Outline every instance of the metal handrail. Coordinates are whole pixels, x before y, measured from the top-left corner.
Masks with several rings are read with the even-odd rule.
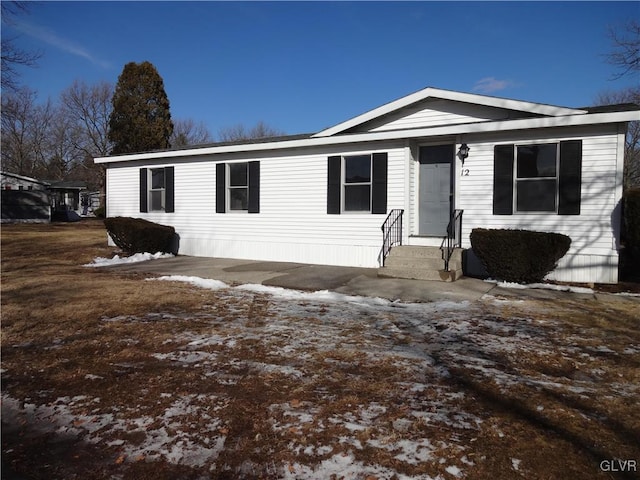
[[[456,209],[451,214],[449,223],[447,227],[447,235],[443,240],[440,248],[442,251],[442,258],[444,261],[444,267],[445,271],[449,271],[449,263],[452,255],[455,248],[460,248],[461,244],[462,216],[463,210]]]
[[[379,264],[383,267],[386,257],[388,256],[389,252],[394,245],[402,245],[402,220],[404,209],[392,209],[381,227],[383,234],[383,244],[378,259]]]

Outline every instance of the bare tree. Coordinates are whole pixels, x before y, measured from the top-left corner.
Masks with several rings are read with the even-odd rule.
[[[16,47],[15,42],[15,37],[3,37],[1,41],[1,88],[14,92],[19,89],[18,82],[18,73],[15,67],[24,66],[35,66],[38,59],[42,55],[39,53],[27,52]],[[1,4],[1,11],[2,21],[5,25],[9,25],[13,24],[15,16],[28,12],[28,6],[26,2],[17,2],[3,1]]]
[[[238,141],[281,136],[286,134],[281,131],[269,126],[264,121],[259,121],[255,126],[249,129],[244,126],[245,125],[240,124],[230,127],[226,127],[220,130],[219,136],[221,141]]]
[[[170,140],[171,146],[175,148],[208,143],[212,142],[213,138],[206,126],[202,121],[197,123],[191,119],[180,119],[178,120],[174,120],[174,129]]]
[[[627,75],[637,75],[640,68],[640,23],[635,19],[630,21],[621,29],[610,28],[609,37],[613,44],[613,51],[607,55],[607,62],[621,70],[612,79],[619,79]],[[625,162],[624,189],[640,187],[640,122],[636,121],[629,124],[625,145]],[[631,103],[640,104],[640,85],[636,81],[636,85],[620,91],[607,92],[600,94],[597,100],[599,104]]]
[[[68,121],[82,129],[83,135],[77,137],[77,143],[75,147],[86,155],[92,157],[107,156],[111,149],[111,143],[108,138],[109,118],[112,108],[111,99],[114,89],[113,85],[107,82],[101,82],[90,86],[81,81],[77,81],[61,93],[60,100],[62,111]]]
[[[619,31],[613,28],[609,28],[609,36],[613,43],[614,47],[614,51],[607,55],[607,62],[617,67],[622,70],[614,76],[614,79],[618,79],[628,74],[637,74],[640,69],[640,23],[636,20],[631,20]]]
[[[624,189],[632,188],[640,187],[640,122],[634,121],[629,123],[625,144]],[[627,103],[632,103],[640,105],[640,86],[635,86],[619,91],[603,92],[597,98],[597,103],[601,105]]]
[[[74,170],[82,164],[83,156],[83,151],[76,146],[81,143],[85,133],[81,125],[74,121],[72,117],[68,116],[62,108],[58,108],[51,114],[51,120],[46,137],[46,178],[50,180],[65,180],[69,178]]]
[[[111,99],[114,91],[113,85],[107,82],[100,82],[94,85],[88,85],[81,81],[75,81],[72,85],[61,93],[60,99],[61,109],[66,122],[69,126],[79,133],[71,137],[75,151],[73,169],[69,170],[68,178],[85,181],[90,188],[104,191],[106,176],[104,166],[93,163],[93,158],[110,155],[112,144],[108,137],[109,121],[112,109]]]
[[[48,147],[47,140],[52,114],[52,107],[49,101],[42,105],[35,104],[36,94],[32,91],[24,88],[12,93],[2,95],[1,129],[2,135],[2,147],[0,157],[3,170],[26,176],[37,176],[46,173],[46,160]]]

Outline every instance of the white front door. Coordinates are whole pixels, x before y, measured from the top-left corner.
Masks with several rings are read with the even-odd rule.
[[[450,217],[452,193],[452,185],[451,168],[454,157],[455,145],[424,146],[419,148],[419,235],[446,237],[446,230]]]

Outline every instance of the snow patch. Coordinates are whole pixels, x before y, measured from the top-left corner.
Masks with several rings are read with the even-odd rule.
[[[424,474],[409,477],[383,467],[372,465],[366,465],[360,461],[356,461],[354,457],[351,453],[341,453],[324,460],[315,467],[311,467],[297,463],[291,464],[285,469],[283,479],[298,480],[325,480],[331,478],[356,479],[367,478],[372,478],[387,479],[396,478],[400,480],[436,480],[432,477]],[[443,479],[439,475],[436,479]]]
[[[573,293],[588,294],[595,294],[594,290],[590,288],[565,285],[560,285],[541,283],[523,284],[512,282],[499,281],[492,279],[486,279],[485,282],[496,284],[498,287],[510,289],[542,289]]]
[[[137,253],[133,255],[125,257],[121,257],[117,255],[110,259],[103,257],[95,257],[92,263],[84,264],[83,267],[101,267],[125,264],[137,263],[160,258],[170,258],[175,256],[173,254],[158,252],[154,254],[144,252],[146,253]]]
[[[174,281],[188,283],[195,286],[206,289],[213,290],[217,290],[227,288],[230,286],[221,281],[213,279],[207,279],[199,277],[193,276],[173,275],[168,276],[163,276],[155,278],[147,278],[146,281]]]
[[[462,471],[456,466],[449,466],[447,467],[446,467],[445,471],[450,474],[457,478],[461,476],[462,475]]]
[[[615,293],[614,295],[626,297],[640,297],[640,294],[636,293],[626,292],[618,292],[620,293]]]
[[[358,305],[371,307],[382,306],[388,306],[395,302],[378,297],[368,297],[347,295],[329,291],[330,290],[323,290],[308,292],[258,284],[245,284],[235,287],[239,290],[247,291],[257,293],[265,293],[285,300],[306,301],[313,301],[339,303],[345,302],[358,304]]]

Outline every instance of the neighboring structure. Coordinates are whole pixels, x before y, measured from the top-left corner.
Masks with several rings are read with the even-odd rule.
[[[41,181],[34,178],[19,175],[7,172],[0,172],[0,190],[45,190],[50,186],[50,182]]]
[[[72,211],[78,214],[82,214],[81,193],[87,189],[85,182],[77,181],[51,181],[49,189],[52,195],[52,206],[55,211]]]
[[[82,215],[93,215],[95,211],[100,207],[105,196],[99,192],[101,191],[86,191],[82,192],[80,201],[82,208]]]
[[[51,221],[51,212],[50,197],[48,189],[50,184],[33,178],[5,172],[0,172],[1,218],[2,223],[24,222],[43,223]]]
[[[352,266],[375,267],[384,262],[388,248],[383,249],[383,223],[387,246],[401,242],[405,247],[393,247],[390,259],[402,249],[417,257],[431,257],[430,247],[444,247],[447,260],[454,246],[470,249],[469,236],[473,228],[513,228],[558,232],[572,237],[572,246],[550,278],[576,282],[617,282],[624,145],[627,122],[640,119],[639,106],[627,105],[575,109],[436,89],[426,88],[315,134],[98,158],[94,161],[107,166],[107,215],[139,217],[175,227],[180,237],[180,253],[191,255]],[[417,262],[406,258],[384,268],[389,275],[422,278]],[[473,254],[465,267],[473,270]],[[461,267],[449,264],[450,271]]]
[[[84,182],[68,181],[44,181],[7,172],[0,172],[2,199],[2,222],[46,222],[59,219],[65,221],[78,219],[83,210],[80,199],[81,192],[87,189]]]

